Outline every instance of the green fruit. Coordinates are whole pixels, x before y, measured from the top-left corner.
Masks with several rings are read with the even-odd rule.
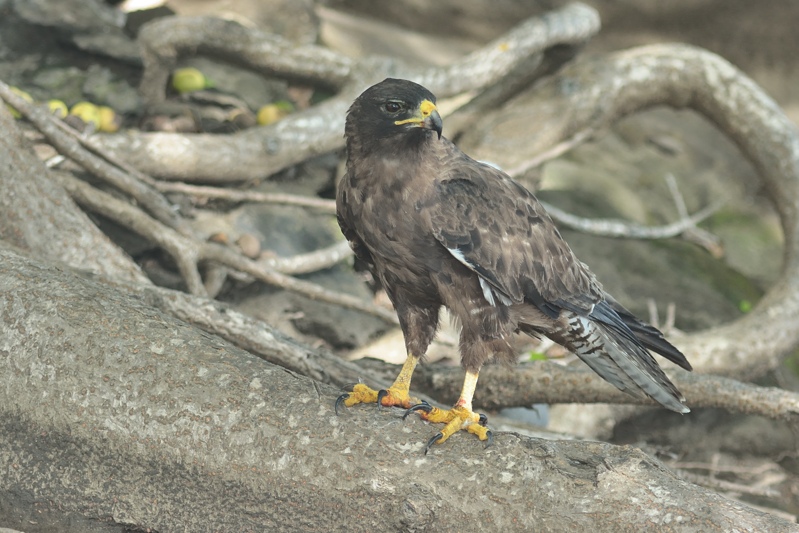
[[[183,94],[201,90],[208,87],[208,82],[204,74],[196,68],[190,67],[174,70],[172,77],[172,86],[178,93]]]
[[[87,124],[93,123],[95,126],[99,126],[100,122],[100,113],[99,109],[94,103],[83,101],[74,105],[71,109],[69,114],[77,117]]]
[[[68,109],[66,105],[63,101],[55,99],[50,99],[47,103],[49,109],[52,114],[59,118],[65,118],[68,114]]]
[[[112,108],[105,106],[101,106],[98,108],[99,116],[99,120],[98,129],[103,132],[113,133],[119,130],[121,123],[121,118]]]

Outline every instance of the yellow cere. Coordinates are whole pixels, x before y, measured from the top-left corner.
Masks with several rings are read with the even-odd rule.
[[[419,107],[423,117],[428,117],[431,113],[437,109],[435,104],[429,100],[424,100]]]
[[[429,100],[425,100],[420,104],[419,111],[420,114],[408,119],[395,121],[395,125],[401,125],[411,123],[413,123],[421,125],[424,119],[428,117],[431,113],[437,109],[436,105]]]

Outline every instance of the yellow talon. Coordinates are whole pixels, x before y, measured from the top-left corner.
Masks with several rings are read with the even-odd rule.
[[[344,401],[344,406],[350,407],[362,403],[376,403],[378,392],[363,384],[358,384],[354,386],[353,390]]]
[[[352,393],[343,394],[336,400],[336,412],[342,403],[348,407],[363,403],[379,403],[383,406],[399,406],[407,409],[418,400],[409,396],[410,385],[412,374],[418,362],[418,357],[409,354],[401,370],[394,383],[386,391],[376,391],[365,385],[361,384],[354,385]]]
[[[356,384],[353,388],[352,392],[340,396],[337,405],[342,403],[347,407],[351,407],[358,404],[378,403],[383,406],[388,407],[394,406],[408,408],[413,404],[419,401],[415,398],[410,397],[408,389],[400,386],[393,386],[386,390],[377,391],[363,384]]]
[[[491,439],[491,431],[485,426],[478,424],[473,423],[466,428],[467,431],[477,436],[481,441],[485,441]]]
[[[460,430],[464,430],[475,435],[482,441],[488,441],[486,447],[491,446],[493,438],[491,431],[487,428],[485,416],[472,411],[472,399],[478,376],[476,372],[467,371],[462,392],[458,402],[450,409],[446,410],[431,406],[425,402],[421,403],[409,395],[411,377],[419,358],[410,353],[401,371],[394,382],[388,389],[377,391],[363,384],[357,384],[353,387],[352,392],[341,394],[335,402],[335,410],[338,415],[340,405],[348,407],[363,403],[376,403],[385,407],[394,406],[403,407],[407,409],[403,419],[413,412],[419,412],[422,418],[430,422],[445,424],[444,428],[428,441],[424,449],[425,455],[433,444],[442,443]]]
[[[473,434],[477,435],[480,440],[487,440],[489,431],[488,428],[480,424],[480,415],[463,406],[457,405],[449,410],[445,410],[434,407],[427,413],[421,412],[422,418],[433,423],[444,423],[445,425],[438,438],[435,442],[440,444],[447,440],[452,435],[463,429]]]
[[[493,434],[486,426],[486,417],[475,412],[471,409],[473,393],[478,377],[476,372],[467,372],[465,377],[463,390],[459,399],[451,409],[445,410],[430,406],[426,403],[414,406],[406,412],[406,416],[413,412],[419,412],[422,418],[430,422],[445,424],[444,428],[426,443],[424,451],[425,455],[433,444],[440,444],[459,431],[464,430],[475,435],[482,441],[487,441],[486,448],[493,443]]]

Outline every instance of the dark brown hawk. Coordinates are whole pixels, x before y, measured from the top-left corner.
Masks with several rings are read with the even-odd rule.
[[[588,267],[577,259],[535,196],[500,170],[474,160],[441,135],[442,121],[436,108],[434,95],[422,86],[406,80],[386,79],[363,92],[353,103],[347,115],[345,133],[348,155],[346,173],[339,185],[337,200],[338,221],[357,256],[367,263],[395,306],[409,355],[398,377],[388,390],[376,391],[360,383],[337,400],[336,406],[375,403],[418,411],[427,420],[447,424],[428,444],[439,443],[463,428],[484,440],[491,438],[483,417],[472,412],[472,400],[480,368],[491,358],[510,363],[517,358],[508,341],[515,331],[546,336],[575,353],[600,376],[623,391],[636,396],[648,396],[668,409],[687,414],[682,395],[666,376],[648,350],[655,351],[688,371],[692,368],[682,353],[665,339],[660,331],[632,315],[605,292]],[[408,394],[413,370],[436,334],[441,305],[446,306],[461,324],[460,353],[466,376],[460,398],[450,411],[416,403]]]

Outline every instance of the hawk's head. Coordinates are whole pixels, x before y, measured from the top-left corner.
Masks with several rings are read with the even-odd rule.
[[[348,113],[345,132],[349,141],[355,139],[360,143],[365,145],[377,140],[388,142],[398,142],[402,138],[426,138],[434,132],[441,138],[442,121],[435,104],[435,96],[424,87],[411,81],[389,78],[365,90],[353,103]]]

